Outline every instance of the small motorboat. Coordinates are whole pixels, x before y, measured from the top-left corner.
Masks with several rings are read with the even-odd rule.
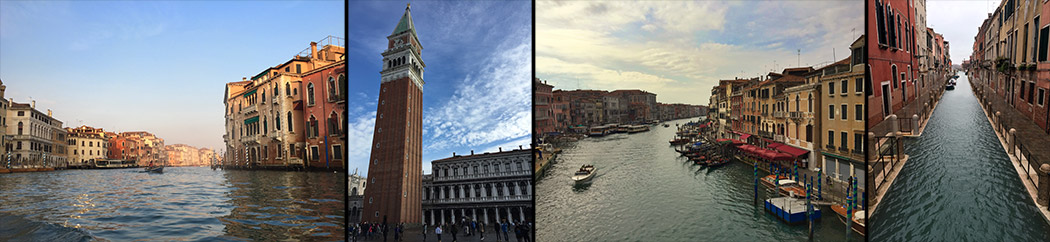
[[[945,90],[953,90],[955,89],[955,85],[953,84],[949,84],[945,86]]]
[[[800,184],[793,180],[787,179],[783,179],[779,181],[780,185],[779,184],[780,193],[789,196],[796,198],[806,198],[806,191]]]
[[[663,127],[667,128],[668,126],[669,128],[669,124],[665,124],[667,123],[663,124]]]
[[[865,224],[866,222],[866,216],[864,210],[858,210],[854,211],[854,215],[851,220],[852,220],[851,227],[854,231],[862,235],[866,234]],[[844,206],[840,205],[833,205],[831,207],[834,212],[839,215],[839,220],[846,224],[846,218],[847,210]]]
[[[681,145],[686,144],[690,142],[690,139],[686,138],[678,138],[676,139],[671,140],[668,142],[672,145]]]
[[[587,182],[593,178],[596,168],[592,165],[584,165],[572,176],[572,180],[577,183]]]
[[[152,173],[163,173],[163,170],[164,166],[150,166],[152,167],[147,167],[145,168],[145,172]]]

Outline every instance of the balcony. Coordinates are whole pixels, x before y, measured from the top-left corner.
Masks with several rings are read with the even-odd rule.
[[[427,205],[440,204],[474,203],[491,202],[504,202],[527,201],[532,201],[532,195],[515,195],[513,196],[495,196],[458,198],[446,198],[423,200],[422,203]]]
[[[468,180],[479,179],[494,177],[522,176],[530,176],[531,172],[528,170],[521,170],[517,171],[509,171],[493,172],[489,172],[478,174],[468,174],[448,176],[438,176],[434,177],[434,182],[441,181]]]
[[[758,135],[764,137],[769,138],[773,138],[774,136],[775,135],[771,132],[765,131],[757,131]]]
[[[256,113],[257,111],[257,107],[254,105],[248,105],[248,106],[242,109],[241,112],[243,114],[247,114]]]
[[[776,118],[785,118],[787,116],[787,112],[781,111],[777,111],[773,113],[773,116]]]
[[[835,146],[834,146],[830,144],[829,144],[825,146],[825,149],[830,151],[835,149]]]
[[[795,111],[793,112],[788,112],[788,117],[792,119],[812,119],[813,117],[813,113],[811,112],[805,112]]]
[[[786,142],[786,137],[783,135],[774,135],[774,141],[783,143]]]

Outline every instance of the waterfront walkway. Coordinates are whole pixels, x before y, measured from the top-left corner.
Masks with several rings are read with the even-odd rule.
[[[425,240],[422,233],[422,227],[406,227],[404,234],[405,238],[400,241],[438,241],[437,237],[434,232],[433,227],[428,227]],[[461,232],[457,234],[455,242],[481,242],[485,241],[496,242],[496,235],[492,230],[492,228],[487,228],[483,241],[480,233],[468,236]],[[377,233],[370,238],[366,238],[365,236],[358,236],[356,240],[351,236],[349,237],[348,241],[358,241],[379,242],[383,242],[384,238],[381,234]],[[447,230],[443,233],[440,241],[445,242],[450,242],[454,241],[451,233]],[[392,229],[391,229],[385,241],[395,242]],[[518,241],[513,231],[508,231],[507,234],[511,237],[511,241]],[[506,239],[502,238],[498,241],[507,241]]]

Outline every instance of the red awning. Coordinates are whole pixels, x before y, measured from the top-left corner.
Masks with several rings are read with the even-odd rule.
[[[740,140],[745,141],[752,135],[748,134],[742,134],[741,133]]]
[[[771,159],[774,160],[791,160],[794,158],[790,155],[785,153],[780,153],[773,151],[769,151],[773,153]]]
[[[796,158],[801,156],[807,154],[809,151],[791,146],[789,145],[783,145],[776,147],[776,151],[777,150],[784,153],[790,154],[791,156]]]
[[[766,147],[772,149],[773,149],[783,145],[785,144],[779,143],[771,143]]]

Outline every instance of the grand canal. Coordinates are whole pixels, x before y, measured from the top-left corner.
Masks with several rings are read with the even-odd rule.
[[[906,152],[910,157],[872,216],[870,222],[871,241],[1050,241],[1050,226],[1040,214],[1025,189],[971,90],[967,77],[960,73],[957,89],[946,91],[921,137],[906,141]]]
[[[344,237],[345,174],[314,172],[236,171],[213,170],[202,167],[168,167],[163,174],[140,173],[142,169],[93,170],[71,170],[47,172],[0,174],[0,240],[8,239],[14,241],[30,239],[45,241],[109,240],[124,241],[143,239],[170,241],[176,240],[208,241],[281,240],[342,241]]]
[[[754,178],[753,167],[744,163],[734,162],[713,171],[703,170],[679,156],[667,142],[675,133],[674,123],[684,123],[689,120],[667,121],[672,127],[651,126],[652,131],[633,134],[617,134],[596,138],[585,138],[568,147],[563,147],[563,152],[536,184],[537,241],[798,241],[808,239],[808,226],[804,224],[790,226],[783,223],[758,205],[753,204]],[[848,232],[850,241],[863,241],[863,237],[847,228],[828,207],[824,207],[824,216],[815,224],[814,241],[845,241]],[[598,172],[589,185],[576,186],[569,176],[584,164],[594,164]],[[760,186],[760,199],[768,198],[765,188]]]

